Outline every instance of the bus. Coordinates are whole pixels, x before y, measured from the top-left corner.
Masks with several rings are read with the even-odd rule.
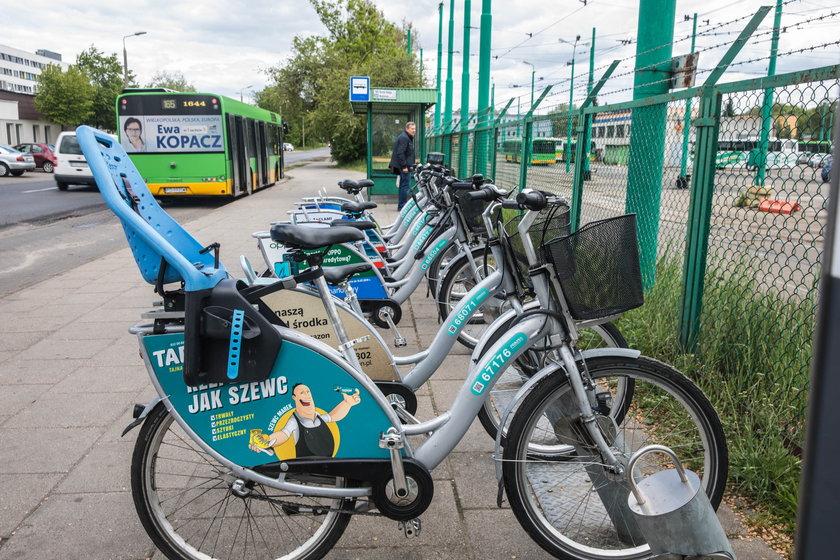
[[[555,162],[565,162],[566,160],[565,154],[566,150],[567,138],[558,138],[546,138],[546,140],[554,141],[555,147]],[[571,141],[570,153],[571,155],[571,163],[575,163],[577,138],[573,137]],[[590,161],[594,161],[595,155],[596,145],[594,140],[591,140],[590,149],[589,153]]]
[[[283,176],[283,150],[284,124],[278,114],[230,98],[208,93],[182,93],[160,88],[124,90],[116,102],[117,125],[120,142],[132,160],[154,196],[213,196],[238,197],[272,185]]]
[[[555,163],[555,141],[544,138],[533,138],[531,141],[531,165],[545,165]],[[514,138],[512,139],[504,140],[502,144],[502,153],[506,161],[517,163],[521,162],[522,138]]]
[[[736,167],[745,167],[749,169],[756,169],[760,162],[759,137],[751,137],[736,139],[722,139],[718,141],[718,150],[716,156],[716,169]],[[795,165],[798,157],[796,150],[796,141],[788,139],[769,139],[767,144],[766,167],[791,167]]]

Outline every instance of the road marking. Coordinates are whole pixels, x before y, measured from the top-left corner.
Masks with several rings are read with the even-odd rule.
[[[34,193],[35,192],[40,192],[48,190],[55,190],[56,187],[52,186],[53,187],[49,187],[40,189],[32,190],[22,191],[22,194]]]

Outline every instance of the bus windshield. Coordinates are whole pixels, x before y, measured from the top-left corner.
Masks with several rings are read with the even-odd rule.
[[[193,95],[174,95],[123,96],[118,103],[118,119],[120,142],[127,153],[224,153],[222,112],[220,99],[216,96],[199,94]]]

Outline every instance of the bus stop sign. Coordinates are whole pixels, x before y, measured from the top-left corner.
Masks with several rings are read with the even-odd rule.
[[[350,101],[368,102],[370,99],[370,77],[350,77]]]

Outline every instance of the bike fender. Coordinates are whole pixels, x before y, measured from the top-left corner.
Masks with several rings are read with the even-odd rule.
[[[156,396],[149,404],[147,404],[140,414],[136,417],[134,421],[127,426],[122,433],[120,437],[123,437],[130,431],[142,423],[151,411],[163,400],[160,396]],[[136,407],[140,405],[135,405]]]
[[[496,438],[493,457],[496,462],[496,479],[501,485],[502,477],[502,451],[501,438],[506,429],[507,424],[514,405],[524,399],[530,390],[544,378],[562,368],[561,364],[549,364],[534,375],[520,388],[503,413]],[[599,348],[595,349],[585,350],[580,353],[581,357],[584,361],[602,357],[611,357],[637,358],[642,354],[639,350],[624,348]],[[502,487],[500,484],[500,503]]]

